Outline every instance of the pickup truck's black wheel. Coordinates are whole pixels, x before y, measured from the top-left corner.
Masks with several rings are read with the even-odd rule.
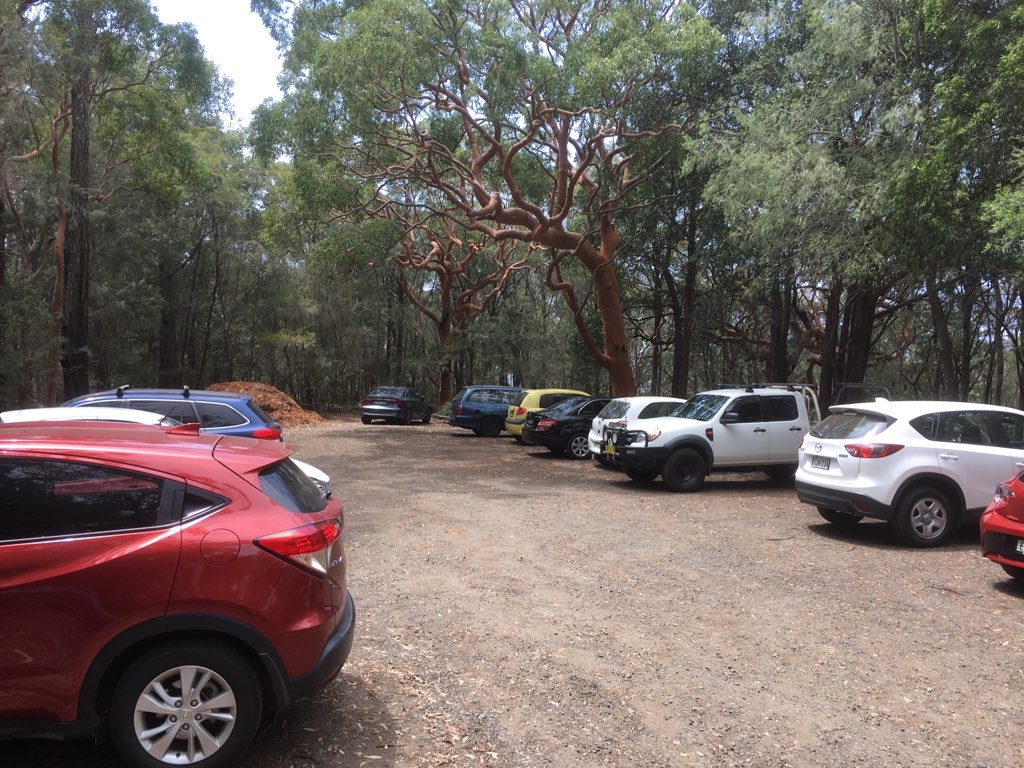
[[[693,449],[681,448],[670,455],[666,462],[662,475],[663,481],[668,488],[675,492],[692,492],[698,490],[703,484],[706,473],[706,465],[701,456]]]
[[[588,436],[586,433],[575,433],[567,441],[565,447],[565,452],[570,458],[579,460],[589,458],[590,454]]]
[[[486,417],[481,420],[479,431],[479,434],[488,437],[496,437],[500,435],[503,427],[502,423],[497,418],[491,417]]]
[[[631,468],[624,470],[628,478],[635,482],[645,483],[652,482],[656,478],[658,473],[656,471],[648,469]]]
[[[863,515],[842,512],[835,510],[822,507],[818,507],[817,510],[821,517],[830,523],[842,527],[850,527],[858,523],[863,519]]]
[[[891,524],[898,535],[906,544],[918,547],[934,547],[942,544],[950,537],[955,525],[956,511],[946,494],[934,487],[925,485],[911,490],[901,499]]]

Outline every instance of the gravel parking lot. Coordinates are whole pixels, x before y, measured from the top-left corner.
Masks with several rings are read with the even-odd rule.
[[[591,462],[576,462],[503,438],[489,439],[439,423],[407,426],[362,425],[354,418],[288,431],[300,457],[328,471],[346,507],[350,584],[358,610],[356,646],[342,676],[326,690],[292,707],[254,746],[243,768],[403,766],[830,766],[1021,766],[1024,683],[1021,622],[1024,591],[979,554],[976,531],[963,531],[945,549],[917,551],[901,547],[884,524],[865,522],[850,531],[835,530],[797,500],[793,490],[759,475],[715,475],[697,495],[673,495],[656,483],[642,487]],[[118,764],[106,747],[38,742],[0,743],[2,768],[111,768]]]

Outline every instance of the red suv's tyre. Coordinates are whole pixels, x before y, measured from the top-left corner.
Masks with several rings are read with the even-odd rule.
[[[139,768],[162,768],[167,765],[190,765],[214,768],[233,765],[252,741],[260,723],[262,704],[261,690],[254,670],[241,654],[224,645],[202,640],[159,646],[143,655],[131,665],[117,684],[112,699],[108,726],[113,744],[127,764]]]

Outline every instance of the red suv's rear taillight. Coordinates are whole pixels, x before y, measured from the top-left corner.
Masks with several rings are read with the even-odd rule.
[[[855,457],[864,459],[879,458],[889,456],[901,450],[904,446],[893,444],[849,444],[844,446],[850,455]]]
[[[282,440],[282,431],[278,428],[264,427],[266,428],[259,428],[253,431],[251,436],[259,439],[278,440]]]
[[[254,543],[261,548],[275,555],[292,561],[319,574],[326,574],[329,568],[329,559],[332,546],[342,533],[342,523],[339,517],[335,519],[314,523],[256,539]]]

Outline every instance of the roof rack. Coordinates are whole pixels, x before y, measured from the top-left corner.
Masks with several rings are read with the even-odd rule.
[[[132,384],[124,384],[117,387],[115,391],[116,398],[122,398],[127,390],[131,389]]]

